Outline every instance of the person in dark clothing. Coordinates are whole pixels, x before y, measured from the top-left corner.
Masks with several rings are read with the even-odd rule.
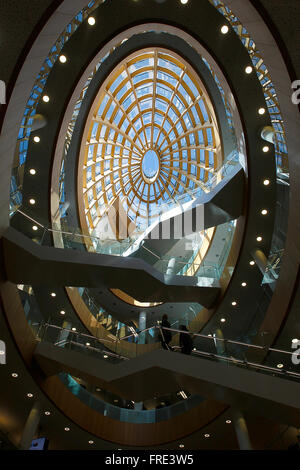
[[[169,345],[170,342],[172,338],[172,334],[171,331],[165,330],[164,327],[166,328],[170,328],[171,326],[168,320],[168,315],[164,314],[162,318],[161,327],[162,328],[161,333],[161,342],[163,349],[172,350],[172,349]]]
[[[181,353],[190,355],[192,351],[193,347],[193,341],[191,335],[186,333],[180,333],[179,341],[181,349]],[[180,328],[181,331],[188,331],[185,325],[181,325]]]

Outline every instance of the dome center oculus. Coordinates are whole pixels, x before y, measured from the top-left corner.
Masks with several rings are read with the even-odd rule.
[[[156,151],[152,150],[148,150],[144,155],[142,162],[142,166],[143,176],[147,179],[152,179],[156,177],[158,173],[160,165],[159,160],[159,158]]]

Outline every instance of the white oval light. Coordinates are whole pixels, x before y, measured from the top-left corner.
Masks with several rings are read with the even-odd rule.
[[[94,26],[96,22],[96,21],[94,17],[89,17],[88,20],[89,25]]]
[[[35,205],[36,202],[35,199],[30,199],[29,202],[31,205]]]
[[[35,143],[39,143],[40,141],[40,137],[39,136],[35,136],[33,140],[34,140]]]
[[[242,287],[246,287],[247,285],[246,281],[245,283],[244,281],[241,285]]]
[[[51,100],[50,99],[48,95],[44,95],[43,98],[42,98],[45,103],[47,103]]]
[[[263,181],[263,183],[266,187],[267,186],[270,184],[270,180],[267,179]]]
[[[253,67],[251,66],[247,66],[245,69],[246,74],[251,74],[253,71]]]
[[[67,59],[65,55],[61,55],[59,58],[59,61],[62,63],[66,63],[67,61]]]
[[[38,227],[34,225],[33,228],[32,226],[33,231],[37,231],[38,229]]]
[[[259,236],[255,239],[259,242],[263,241],[262,240],[262,237],[260,236]]]
[[[36,170],[34,169],[30,169],[29,173],[32,175],[35,175],[36,174]]]
[[[260,108],[258,111],[259,115],[264,115],[266,111],[266,109],[264,108]]]
[[[264,153],[268,153],[270,149],[269,146],[264,146],[262,150],[263,150]]]
[[[268,213],[269,212],[265,209],[264,208],[261,212],[262,215],[267,215]]]
[[[223,34],[227,34],[229,31],[229,27],[227,25],[223,25],[221,28],[221,33]]]

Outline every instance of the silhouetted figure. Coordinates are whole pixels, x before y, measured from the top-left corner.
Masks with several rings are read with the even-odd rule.
[[[171,331],[165,330],[164,327],[166,328],[170,328],[171,326],[168,320],[168,315],[166,314],[164,314],[162,318],[161,327],[162,328],[161,335],[161,342],[163,349],[172,350],[172,349],[169,345],[170,342],[172,338],[172,334]]]
[[[192,351],[193,347],[193,343],[192,338],[190,334],[182,333],[180,333],[179,342],[181,349],[181,353],[190,355]],[[185,325],[180,325],[180,330],[184,331],[188,331]]]

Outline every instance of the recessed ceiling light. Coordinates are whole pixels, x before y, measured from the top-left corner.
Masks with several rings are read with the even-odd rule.
[[[270,184],[270,180],[267,179],[263,181],[263,183],[266,187],[267,186]]]
[[[32,398],[33,396],[33,394],[32,393],[28,393],[27,396],[28,398]]]
[[[96,388],[96,389],[97,392],[101,392],[101,389],[100,388]]]
[[[258,111],[259,115],[264,115],[266,111],[266,109],[262,107],[262,109],[261,107]]]
[[[31,205],[35,205],[36,202],[35,199],[30,199],[29,202]]]
[[[76,331],[78,330],[74,327],[73,326],[72,331],[76,332],[74,331]]]
[[[227,322],[226,321],[225,317],[224,319],[223,317],[220,321],[223,323]]]
[[[284,365],[280,363],[278,365],[277,363],[277,368],[281,369],[282,367],[283,369]]]
[[[66,63],[67,61],[67,59],[65,55],[61,55],[59,58],[59,61],[62,63]]]
[[[251,74],[253,71],[253,67],[251,66],[247,66],[245,69],[246,74]]]
[[[92,16],[88,18],[88,24],[92,26],[95,25],[96,21],[94,17],[93,18]]]
[[[45,411],[45,413],[43,413],[47,416],[50,416],[51,414],[51,412],[49,411]]]
[[[252,262],[251,260],[249,264],[252,266],[256,265],[255,264],[255,261],[252,260]]]
[[[90,346],[90,342],[89,344],[87,341],[86,346]]]
[[[34,169],[30,169],[29,173],[32,175],[35,175],[36,174],[36,170]]]
[[[93,439],[92,441],[91,439],[88,443],[91,445],[95,444],[94,443]]]
[[[120,400],[116,399],[115,398],[114,403],[118,403],[119,401]]]
[[[33,231],[37,231],[38,229],[39,228],[35,225],[32,227]]]
[[[103,356],[105,360],[106,359],[108,358],[108,355],[105,355]]]
[[[235,302],[234,300],[232,303],[232,306],[236,306],[237,304],[236,300]]]
[[[50,297],[54,297],[52,298],[56,297],[56,293],[52,292],[50,295],[52,296]]]
[[[179,448],[184,448],[185,447],[182,443],[181,445],[180,443]]]
[[[227,25],[223,25],[221,28],[221,33],[223,34],[227,34],[229,31],[229,27]]]
[[[246,287],[247,285],[246,281],[245,283],[244,281],[241,285],[242,287]]]
[[[208,337],[212,337],[212,334],[208,334]]]
[[[189,0],[181,0],[179,1],[183,4],[187,4]]]
[[[18,374],[16,373],[12,373],[12,377],[14,378],[18,378]]]
[[[51,100],[50,99],[48,95],[44,95],[42,99],[45,103],[47,103]]]
[[[259,236],[255,239],[259,242],[260,242],[264,239],[260,236]]]
[[[39,143],[40,141],[40,137],[38,136],[34,136],[34,139],[33,139],[35,143]]]
[[[210,436],[210,434],[204,434],[205,439],[206,438],[209,438]]]
[[[231,424],[231,420],[226,420],[226,424]]]
[[[264,153],[268,153],[270,149],[269,146],[264,146],[262,149]]]
[[[69,433],[70,429],[69,427],[65,427],[64,429],[67,433],[68,431]]]
[[[268,213],[269,212],[265,209],[264,208],[261,212],[262,215],[267,215]]]
[[[63,310],[61,311],[60,312],[61,315],[65,315],[66,312]]]
[[[292,338],[292,343],[295,344],[299,342],[300,341],[296,338],[294,338],[293,340]]]

